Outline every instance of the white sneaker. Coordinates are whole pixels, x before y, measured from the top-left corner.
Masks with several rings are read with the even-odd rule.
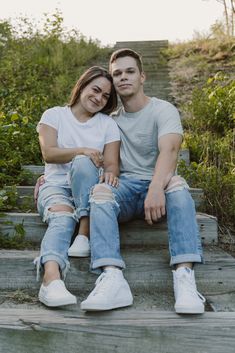
[[[176,271],[172,271],[173,273],[174,288],[175,300],[176,300],[175,305],[175,309],[176,313],[183,314],[201,314],[205,312],[204,304],[206,300],[197,290],[194,275],[194,271],[186,267],[179,267]]]
[[[77,235],[73,243],[68,250],[68,256],[73,257],[86,257],[90,255],[90,246],[89,241],[87,237],[83,235]]]
[[[51,307],[55,307],[65,305],[74,304],[78,303],[76,297],[69,292],[66,288],[64,282],[61,280],[54,280],[50,282],[48,286],[44,286],[42,283],[40,288],[38,297],[40,302],[41,302],[47,306]]]
[[[133,298],[131,293],[130,288],[127,282],[124,278],[121,270],[114,268],[104,271],[98,278],[94,289],[86,299],[81,304],[81,309],[88,311],[96,311],[109,310],[121,307],[125,307],[133,304]]]

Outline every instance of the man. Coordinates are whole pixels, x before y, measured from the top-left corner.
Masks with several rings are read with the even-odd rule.
[[[169,246],[171,258],[170,264],[174,267],[173,274],[176,313],[203,314],[205,299],[197,292],[194,275],[193,264],[202,262],[202,253],[201,242],[195,216],[195,208],[186,183],[183,178],[175,175],[178,153],[182,140],[182,129],[179,114],[176,108],[168,102],[155,98],[151,98],[145,95],[143,87],[145,76],[139,54],[129,49],[120,49],[113,53],[110,60],[110,70],[116,90],[120,97],[122,106],[114,117],[119,127],[121,134],[121,146],[120,155],[121,159],[119,187],[115,188],[106,184],[95,185],[91,198],[90,228],[91,248],[91,267],[94,272],[102,273],[96,282],[96,286],[87,299],[81,303],[81,310],[107,310],[132,305],[133,299],[129,286],[122,273],[125,264],[120,254],[120,245],[118,223],[137,217],[143,217],[149,225],[167,215],[169,238]]]

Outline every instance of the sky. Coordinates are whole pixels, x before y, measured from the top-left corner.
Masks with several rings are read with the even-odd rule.
[[[21,15],[38,20],[42,19],[44,13],[52,14],[57,7],[62,13],[64,20],[64,25],[69,29],[75,28],[87,38],[98,39],[102,45],[112,45],[119,41],[154,40],[163,40],[167,39],[171,42],[182,41],[192,39],[195,31],[203,33],[207,33],[210,27],[217,19],[221,19],[223,14],[223,6],[215,0],[117,0],[115,1],[111,0],[0,0],[0,20],[19,17]]]

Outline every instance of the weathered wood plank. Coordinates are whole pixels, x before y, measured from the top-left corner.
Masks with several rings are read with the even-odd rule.
[[[125,271],[125,275],[133,291],[137,293],[142,290],[155,295],[154,293],[164,295],[164,292],[173,292],[171,268],[169,266],[169,255],[167,249],[155,250],[148,250],[144,249],[134,250],[129,249],[122,252],[127,267]],[[221,250],[206,248],[204,252],[205,256],[206,264],[202,265],[196,266],[196,276],[198,288],[204,295],[209,296],[222,294],[234,291],[235,285],[235,259]],[[7,290],[28,289],[34,291],[38,290],[40,283],[35,281],[36,271],[33,265],[33,259],[38,255],[38,251],[8,251],[0,250],[0,290]],[[77,259],[73,258],[71,261],[71,268],[66,279],[67,286],[75,293],[87,292],[93,288],[96,276],[89,272],[89,258]],[[217,257],[213,252],[217,252]]]
[[[19,206],[19,208],[25,212],[30,209],[32,213],[33,212],[37,212],[35,203],[33,198],[34,186],[17,186],[16,191],[17,189],[18,198],[17,203]],[[201,208],[203,204],[204,200],[204,194],[202,189],[198,188],[190,188],[190,192],[195,204],[197,210]]]
[[[199,353],[234,353],[235,337],[235,313],[207,313],[202,316],[178,316],[173,313],[153,311],[149,312],[140,312],[120,311],[106,313],[70,315],[66,312],[65,316],[61,311],[23,311],[0,310],[0,344],[1,352],[18,353],[38,353],[45,350],[54,353],[70,352],[103,353],[121,352],[130,353],[180,353],[184,352]]]
[[[120,224],[121,241],[122,247],[133,246],[155,246],[168,244],[168,234],[166,221],[159,222],[151,226],[147,225],[145,221],[139,220],[134,220],[136,221]],[[0,218],[0,224],[3,234],[9,234],[11,237],[15,232],[14,224],[23,224],[25,232],[26,239],[35,244],[39,244],[45,233],[47,225],[42,222],[40,216],[36,213],[6,213],[5,216]],[[197,220],[202,241],[205,244],[215,244],[218,242],[217,223],[216,218],[205,214],[197,213]],[[3,223],[5,222],[11,222],[9,223]]]

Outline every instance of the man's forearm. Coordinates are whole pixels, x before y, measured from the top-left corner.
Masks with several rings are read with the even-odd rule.
[[[104,172],[111,173],[113,173],[114,176],[118,176],[119,174],[119,167],[118,163],[110,163],[108,164],[104,163]]]
[[[158,188],[164,190],[167,185],[172,177],[174,175],[177,164],[178,154],[178,150],[174,149],[171,149],[173,150],[162,151],[159,155],[156,163],[153,177],[149,188]]]

